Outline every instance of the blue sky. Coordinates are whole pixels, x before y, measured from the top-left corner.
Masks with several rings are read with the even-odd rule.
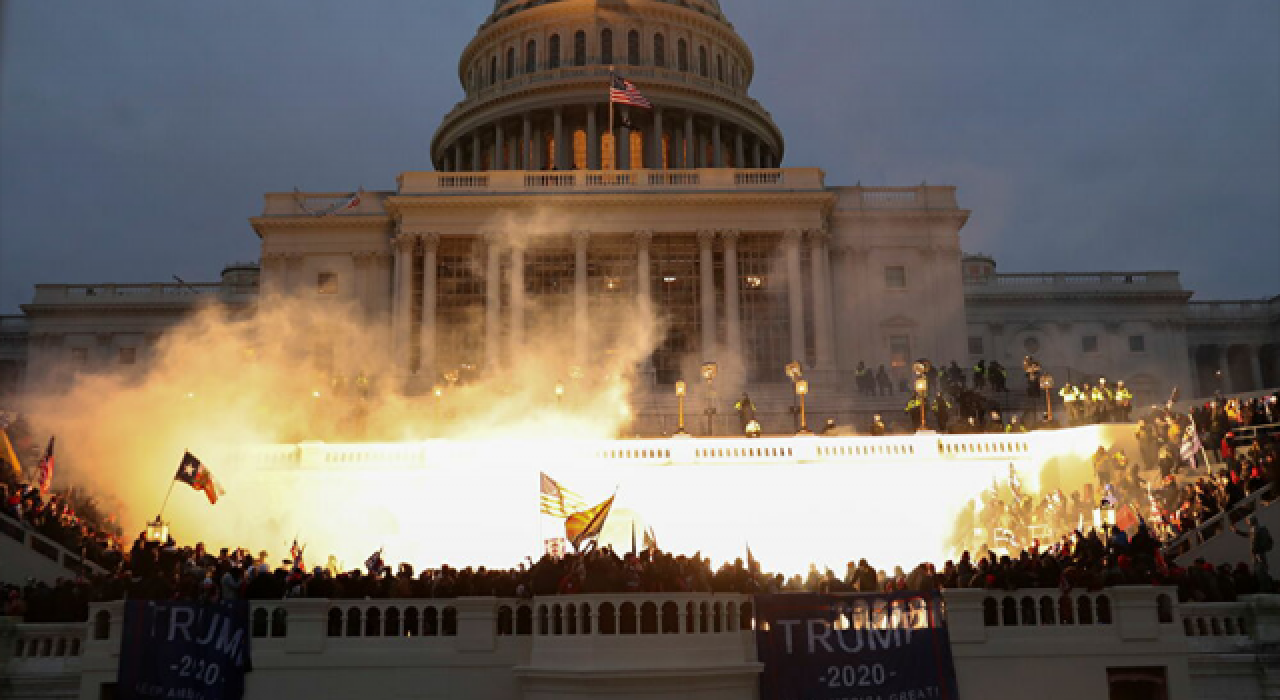
[[[1257,298],[1280,294],[1280,2],[1255,0],[1209,3],[1174,0],[1042,2],[1033,0],[936,3],[878,0],[723,0],[726,13],[756,53],[754,96],[770,109],[788,139],[785,165],[823,167],[829,184],[954,184],[973,216],[961,236],[966,250],[995,254],[1001,271],[1176,269],[1198,298]],[[427,147],[439,120],[461,96],[455,60],[492,4],[486,0],[308,0],[189,2],[166,0],[8,0],[0,49],[0,314],[31,298],[33,283],[165,282],[174,273],[190,281],[213,281],[225,263],[256,258],[258,241],[248,224],[266,191],[390,189],[401,171],[430,169]]]

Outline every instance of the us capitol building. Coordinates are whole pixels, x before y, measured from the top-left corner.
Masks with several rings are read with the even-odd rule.
[[[830,185],[818,167],[786,167],[784,134],[749,91],[755,68],[752,53],[714,0],[500,0],[458,60],[463,99],[442,119],[429,148],[432,170],[400,173],[391,191],[267,193],[263,211],[249,222],[262,241],[261,262],[229,266],[218,283],[38,285],[22,316],[0,318],[0,391],[16,391],[26,381],[122,365],[144,366],[158,335],[208,298],[248,313],[277,294],[354,303],[394,350],[394,368],[364,368],[423,392],[450,367],[499,368],[522,350],[533,318],[552,319],[573,338],[572,364],[589,367],[619,339],[627,308],[650,308],[665,321],[665,335],[638,369],[637,406],[657,410],[677,379],[696,380],[700,363],[714,361],[735,388],[744,388],[766,406],[791,402],[784,364],[799,360],[814,383],[811,402],[828,416],[891,405],[858,397],[852,379],[857,365],[885,366],[897,387],[905,386],[913,359],[926,356],[938,364],[1000,360],[1017,389],[1023,355],[1033,354],[1061,381],[1126,380],[1141,402],[1162,399],[1174,385],[1198,395],[1280,385],[1280,299],[1194,302],[1174,271],[999,273],[992,257],[963,253],[960,233],[969,217],[953,186],[926,184],[896,187]],[[609,105],[611,70],[634,82],[653,109]]]

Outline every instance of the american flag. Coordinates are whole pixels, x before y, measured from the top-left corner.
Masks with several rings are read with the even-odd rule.
[[[54,450],[55,438],[51,436],[45,454],[38,464],[38,470],[39,490],[43,493],[47,493],[51,488],[54,471]]]
[[[540,513],[554,517],[567,518],[572,514],[586,509],[588,505],[578,494],[561,486],[555,480],[544,473],[540,473]]]
[[[611,75],[610,100],[613,103],[629,105],[651,110],[652,105],[636,88],[631,82],[618,75]]]

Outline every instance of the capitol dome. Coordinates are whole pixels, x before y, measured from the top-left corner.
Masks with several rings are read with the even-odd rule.
[[[729,23],[716,0],[495,0],[493,11],[461,54],[457,72],[466,96],[444,118],[431,144],[431,158],[437,171],[712,168],[778,167],[784,151],[783,136],[767,111],[747,93],[755,69],[750,49]],[[625,76],[653,105],[652,110],[626,105],[609,110],[609,73]]]

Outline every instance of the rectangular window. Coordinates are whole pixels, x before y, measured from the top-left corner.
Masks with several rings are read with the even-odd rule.
[[[338,290],[337,275],[331,272],[320,272],[317,276],[317,290],[319,294],[336,294]]]
[[[1145,336],[1141,335],[1131,335],[1129,338],[1129,348],[1131,353],[1141,353],[1145,352]]]
[[[1082,336],[1081,343],[1082,352],[1089,353],[1096,353],[1098,350],[1098,336],[1093,335]]]
[[[907,285],[905,267],[901,266],[888,266],[884,268],[885,278],[885,286],[889,289],[905,289]]]
[[[894,335],[889,337],[890,363],[893,368],[901,368],[907,366],[910,361],[910,345],[909,336],[905,335]]]
[[[968,351],[970,355],[980,355],[984,354],[984,346],[982,337],[968,337]]]
[[[136,348],[130,347],[125,347],[123,348],[119,348],[118,355],[118,362],[123,365],[132,365],[136,363]]]

